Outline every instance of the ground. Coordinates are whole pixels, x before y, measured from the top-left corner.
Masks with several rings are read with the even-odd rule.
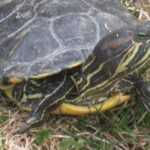
[[[60,116],[52,116],[48,122],[48,123],[44,125],[43,129],[33,129],[29,132],[22,135],[13,136],[9,133],[14,130],[22,124],[21,118],[26,114],[16,109],[17,108],[12,109],[0,107],[0,115],[0,150],[78,150],[82,149],[91,150],[141,150],[150,149],[150,115],[140,103],[134,100],[129,103],[122,106],[116,108],[106,113],[102,113],[80,117]],[[125,6],[141,21],[150,20],[150,0],[122,0]],[[150,72],[148,69],[145,74],[145,75],[150,77]]]

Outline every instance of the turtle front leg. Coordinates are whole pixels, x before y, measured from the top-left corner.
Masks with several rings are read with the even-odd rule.
[[[46,113],[48,113],[52,111],[58,107],[64,100],[66,95],[70,92],[70,90],[74,85],[71,79],[66,75],[62,76],[62,79],[59,85],[56,86],[52,92],[48,94],[39,102],[33,108],[30,116],[27,120],[25,125],[21,128],[12,134],[21,134],[25,132],[31,128],[37,126],[42,123]]]

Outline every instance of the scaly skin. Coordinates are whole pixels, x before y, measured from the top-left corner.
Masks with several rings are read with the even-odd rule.
[[[147,65],[150,61],[150,29],[140,26],[137,28],[128,28],[119,30],[112,33],[107,36],[99,42],[85,63],[81,64],[80,62],[69,68],[58,73],[54,74],[53,73],[48,76],[43,75],[43,78],[34,78],[34,77],[28,80],[22,81],[16,78],[9,80],[7,86],[1,85],[0,89],[3,90],[6,96],[17,101],[16,103],[22,107],[28,105],[23,109],[30,109],[29,104],[31,106],[32,113],[25,126],[15,133],[22,133],[34,126],[43,120],[44,116],[48,113],[57,114],[67,114],[84,115],[89,113],[93,113],[97,111],[104,111],[112,108],[120,104],[129,100],[131,93],[128,93],[129,89],[123,91],[122,96],[118,93],[116,93],[118,85],[128,76],[133,74],[139,71],[143,66]],[[142,96],[147,98],[147,93],[142,95]],[[18,81],[17,84],[13,83],[14,80]],[[138,84],[134,84],[132,80],[131,83],[134,85],[140,85]],[[142,85],[146,83],[144,81]],[[150,85],[148,83],[148,88]],[[10,88],[5,88],[10,86]]]

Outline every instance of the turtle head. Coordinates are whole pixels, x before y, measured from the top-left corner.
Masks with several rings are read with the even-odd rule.
[[[145,41],[150,40],[150,21],[149,21],[144,24],[140,26],[137,26],[136,30],[135,31],[135,35],[134,35],[137,40],[140,41]]]

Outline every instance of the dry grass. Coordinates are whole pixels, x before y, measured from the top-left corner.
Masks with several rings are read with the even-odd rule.
[[[9,118],[0,125],[1,133],[1,137],[2,149],[5,150],[49,150],[84,149],[90,150],[97,149],[114,149],[116,150],[143,149],[143,147],[149,147],[150,139],[150,122],[148,119],[150,116],[144,108],[139,104],[135,105],[133,100],[131,103],[115,109],[109,112],[103,114],[97,114],[89,116],[79,117],[57,116],[52,116],[49,122],[44,125],[44,129],[33,129],[29,132],[21,135],[12,136],[10,133],[20,126],[22,123],[21,119],[17,119],[24,115],[24,113],[14,110],[8,112],[3,111],[3,116],[7,116],[5,117]],[[41,137],[43,133],[48,133],[44,141]],[[141,108],[140,111],[135,108]]]
[[[47,124],[44,125],[44,129],[42,131],[38,131],[38,129],[31,130],[31,131],[22,135],[12,136],[10,133],[23,124],[20,118],[25,115],[23,112],[13,109],[9,109],[9,113],[6,109],[1,110],[2,114],[0,114],[0,150],[53,150],[86,149],[88,150],[99,149],[128,150],[139,150],[150,149],[150,116],[142,106],[141,104],[135,104],[135,101],[120,108],[116,108],[113,110],[107,113],[99,115],[97,114],[90,116],[79,117],[57,116],[52,116]],[[150,20],[150,1],[146,0],[122,0],[122,1],[134,15],[138,17],[140,21]],[[150,76],[150,71],[147,71],[147,75]]]
[[[121,0],[123,4],[127,7],[128,7],[128,10],[132,13],[142,22],[149,20],[150,20],[150,0]]]

